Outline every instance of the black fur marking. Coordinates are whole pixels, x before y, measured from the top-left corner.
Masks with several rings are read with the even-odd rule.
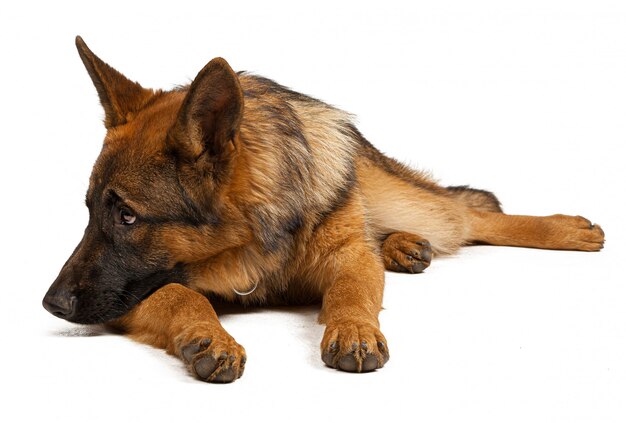
[[[88,324],[93,323],[104,323],[121,316],[157,289],[169,283],[175,282],[184,284],[188,282],[184,267],[180,264],[168,269],[166,255],[151,250],[151,232],[135,245],[126,242],[114,233],[112,238],[99,234],[97,228],[91,226],[86,233],[83,248],[78,249],[70,259],[59,276],[57,284],[62,285],[77,298],[76,312],[69,320],[78,323]]]
[[[177,191],[182,199],[185,206],[185,213],[176,215],[170,215],[172,220],[192,226],[197,226],[205,224],[209,224],[216,227],[220,221],[216,213],[209,210],[204,210],[194,202],[182,185],[177,174],[175,178]]]
[[[461,195],[465,193],[474,198],[468,198],[468,200],[475,199],[468,205],[479,208],[488,209],[491,211],[502,213],[503,211],[499,199],[492,192],[484,190],[472,188],[468,185],[464,185],[460,186],[452,186],[446,187],[446,190],[453,195]]]
[[[237,72],[237,76],[250,76],[260,83],[264,85],[262,92],[251,88],[244,90],[244,96],[260,97],[267,93],[276,95],[285,96],[292,101],[310,102],[326,104],[315,98],[292,90],[278,83],[271,79],[244,71]]]
[[[279,235],[277,234],[278,230],[275,224],[271,221],[271,217],[261,210],[257,210],[256,217],[259,227],[255,233],[255,234],[259,239],[264,251],[268,253],[275,252],[279,246]]]
[[[271,122],[275,129],[275,131],[284,135],[289,138],[297,141],[305,147],[307,151],[310,151],[310,147],[302,131],[302,123],[293,109],[288,103],[283,103],[279,106],[272,104],[265,104],[259,108],[265,113],[268,123]]]
[[[124,291],[131,297],[127,299],[127,304],[134,305],[136,304],[136,300],[143,300],[160,288],[170,283],[177,283],[185,285],[188,281],[188,276],[183,264],[177,264],[173,269],[161,269],[154,272],[148,276],[135,280],[129,280],[124,287]]]
[[[150,233],[135,246],[125,240],[126,232],[113,230],[105,232],[91,218],[82,240],[62,269],[49,291],[49,295],[75,296],[75,313],[64,318],[77,323],[102,323],[121,316],[142,299],[148,286],[155,287],[172,275],[166,268],[167,256],[152,253],[143,241],[150,241]],[[158,274],[162,279],[156,280]]]
[[[432,192],[439,195],[445,194],[445,189],[433,184],[422,181],[416,176],[416,172],[405,165],[383,154],[370,143],[360,132],[355,126],[350,124],[348,129],[352,135],[359,143],[361,147],[361,154],[389,174],[399,178],[408,183],[418,188]]]
[[[301,214],[294,214],[287,222],[286,220],[286,224],[284,228],[285,232],[293,236],[302,228],[304,224],[304,220]]]
[[[256,227],[254,232],[260,243],[265,253],[274,253],[281,249],[285,249],[292,248],[294,239],[299,230],[304,226],[304,218],[299,212],[292,211],[290,215],[282,216],[271,215],[269,211],[259,207],[254,212]]]

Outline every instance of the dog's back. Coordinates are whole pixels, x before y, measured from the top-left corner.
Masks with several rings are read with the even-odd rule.
[[[429,175],[412,169],[384,155],[365,139],[353,124],[351,115],[313,98],[292,91],[268,79],[240,72],[239,77],[245,100],[245,109],[242,127],[243,154],[252,173],[245,175],[250,179],[258,205],[253,206],[252,216],[259,226],[255,231],[261,244],[268,250],[284,247],[290,250],[289,234],[303,227],[313,228],[343,203],[353,190],[362,192],[368,217],[368,228],[374,240],[380,241],[393,232],[401,231],[421,234],[430,241],[434,250],[439,253],[450,253],[469,241],[466,214],[467,207],[488,211],[500,212],[499,202],[492,193],[465,187],[440,187]]]

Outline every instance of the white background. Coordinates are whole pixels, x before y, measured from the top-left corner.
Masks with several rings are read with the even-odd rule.
[[[4,2],[0,12],[0,68],[2,261],[0,383],[3,389],[0,421],[227,421],[626,422],[626,295],[624,202],[626,122],[626,2],[577,0],[383,2],[347,4],[336,2],[201,2],[107,2]],[[559,252],[495,247],[470,247],[451,258],[437,259],[424,275],[388,275],[381,325],[390,343],[392,359],[384,369],[368,375],[345,374],[323,367],[317,351],[323,328],[315,323],[316,308],[259,310],[226,314],[223,325],[247,348],[249,360],[244,378],[229,386],[206,385],[189,377],[181,363],[162,352],[97,330],[72,325],[47,314],[39,302],[80,238],[88,216],[83,200],[91,167],[99,151],[104,132],[96,93],[74,49],[74,35],[81,34],[96,54],[147,87],[166,88],[189,82],[209,59],[223,55],[236,70],[249,69],[357,114],[361,131],[384,152],[431,171],[445,184],[468,184],[497,192],[507,212],[533,214],[578,213],[602,224],[608,237],[602,253]]]

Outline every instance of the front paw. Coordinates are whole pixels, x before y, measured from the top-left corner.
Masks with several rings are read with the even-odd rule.
[[[322,359],[327,366],[349,372],[369,372],[382,367],[389,359],[389,352],[386,339],[377,327],[370,324],[343,322],[336,324],[328,324],[321,345]]]
[[[176,350],[178,355],[187,365],[191,373],[199,379],[207,382],[218,383],[230,383],[241,377],[244,371],[246,360],[245,349],[240,345],[226,332],[222,329],[216,331],[204,330],[195,330],[179,336],[176,343]]]

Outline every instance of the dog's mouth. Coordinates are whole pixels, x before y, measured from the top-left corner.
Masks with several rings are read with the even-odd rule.
[[[43,307],[55,316],[73,323],[84,324],[103,324],[122,317],[143,300],[148,297],[155,291],[169,283],[175,283],[185,284],[187,280],[186,273],[182,265],[178,265],[171,269],[156,271],[144,278],[123,283],[121,288],[110,288],[97,291],[89,288],[94,284],[87,284],[83,290],[69,290],[63,286],[68,284],[63,280],[58,278],[52,285],[42,301]]]
[[[106,323],[122,316],[128,312],[135,305],[139,302],[139,297],[134,301],[128,301],[123,294],[112,291],[105,292],[97,294],[87,294],[80,296],[52,292],[48,292],[42,302],[44,308],[55,316],[73,323],[84,324],[97,324]]]

